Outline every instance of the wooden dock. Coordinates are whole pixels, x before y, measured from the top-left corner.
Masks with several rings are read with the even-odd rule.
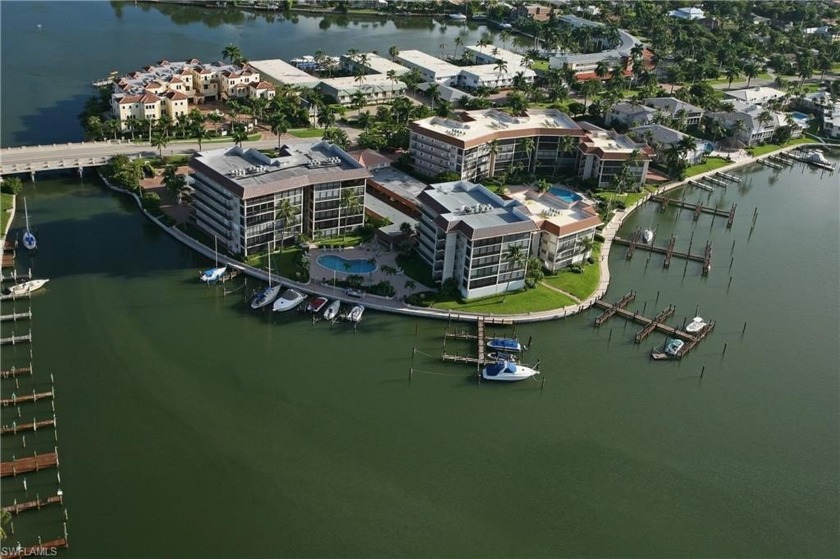
[[[676,241],[676,237],[672,235],[667,246],[663,247],[653,245],[649,245],[635,242],[631,239],[626,239],[619,237],[614,237],[613,242],[617,244],[630,246],[633,250],[637,249],[665,255],[665,259],[662,266],[669,269],[672,257],[683,258],[689,260],[703,263],[704,267],[711,267],[711,250],[708,242],[707,245],[707,252],[703,254],[699,254],[674,250],[674,246]],[[633,255],[628,248],[628,259]]]
[[[717,172],[714,176],[719,176],[726,180],[737,183],[741,183],[741,179],[740,177],[723,172]]]
[[[668,307],[655,316],[650,322],[643,326],[643,328],[637,332],[634,338],[635,343],[640,343],[650,334],[656,329],[656,327],[673,315],[676,309],[675,305],[670,305]]]
[[[8,548],[8,551],[2,554],[2,559],[19,559],[27,557],[53,556],[56,549],[63,548],[70,548],[66,537],[64,537],[40,543],[33,546],[23,548]]]
[[[444,349],[442,355],[442,360],[450,362],[459,363],[483,365],[486,363],[486,349],[485,345],[486,333],[486,319],[480,316],[477,321],[477,330],[475,334],[465,331],[453,331],[451,332],[447,329],[444,333],[444,340],[448,339],[465,340],[476,340],[477,348],[476,356],[468,355],[463,355],[447,353],[444,341]]]
[[[35,402],[47,398],[51,399],[54,398],[54,388],[52,388],[48,391],[44,392],[36,392],[33,390],[31,394],[27,394],[20,396],[14,393],[13,393],[11,398],[5,398],[0,401],[0,406],[4,407],[15,406],[20,403]]]
[[[16,300],[23,299],[31,299],[31,292],[27,291],[26,293],[20,295],[12,294],[0,294],[0,301]]]
[[[655,195],[650,198],[651,201],[661,203],[663,212],[669,204],[671,204],[693,211],[695,216],[694,219],[696,220],[700,213],[705,213],[722,217],[728,217],[730,212],[716,208],[687,202],[680,200],[659,195]]]
[[[623,309],[631,302],[635,300],[636,292],[630,291],[622,297],[615,303],[611,304],[597,299],[594,304],[600,308],[604,309],[604,312],[595,319],[595,325],[599,326],[619,311]]]
[[[676,355],[677,359],[680,359],[687,354],[699,344],[706,336],[712,332],[716,324],[716,321],[710,321],[704,329],[694,335],[689,334],[690,338],[686,340],[685,344]]]
[[[63,504],[63,495],[57,494],[46,498],[45,498],[18,503],[16,501],[11,505],[3,507],[1,511],[13,514],[18,514],[25,511],[35,509],[39,509],[45,506],[56,504]]]
[[[714,188],[701,182],[689,180],[688,183],[689,185],[697,187],[709,192],[713,192]]]
[[[15,345],[19,343],[28,343],[32,341],[32,336],[31,331],[27,334],[16,336],[15,335],[3,338],[0,338],[0,345]]]
[[[53,452],[42,454],[36,454],[32,456],[17,459],[0,463],[0,477],[16,476],[25,473],[53,467],[57,467],[59,463],[57,450]]]
[[[11,273],[5,274],[0,271],[0,282],[5,281],[12,281],[16,283],[20,280],[31,280],[33,276],[32,276],[31,268],[25,273],[19,273],[15,268]]]
[[[32,367],[13,367],[10,369],[0,371],[0,378],[5,379],[25,375],[32,375]]]
[[[712,245],[711,241],[707,241],[703,257],[702,275],[707,276],[711,269]]]
[[[3,253],[14,253],[18,245],[17,240],[7,239],[3,242]]]
[[[10,254],[4,253],[0,262],[0,266],[3,268],[14,268],[15,264],[14,262],[15,258],[14,254]]]
[[[36,432],[39,428],[54,427],[56,426],[56,419],[54,415],[52,419],[37,421],[33,421],[29,423],[24,423],[18,424],[14,422],[11,426],[5,425],[0,428],[0,434],[5,435],[10,434],[15,435],[21,431],[31,431]]]
[[[779,170],[784,168],[783,166],[777,163],[770,161],[769,162],[767,158],[763,158],[761,159],[757,159],[756,161],[764,165],[776,170]]]
[[[0,315],[0,322],[11,321],[16,322],[17,320],[32,319],[32,314],[30,309],[29,311],[21,313],[15,313]]]

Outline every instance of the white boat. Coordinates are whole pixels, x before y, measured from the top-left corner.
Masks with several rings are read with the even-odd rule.
[[[227,272],[227,266],[218,266],[218,261],[217,238],[214,237],[215,246],[214,250],[215,254],[215,267],[203,271],[200,276],[200,281],[207,283],[214,283],[222,279],[222,278]]]
[[[807,150],[803,152],[804,155],[807,161],[814,163],[825,165],[831,165],[831,162],[827,159],[825,157],[822,151],[817,149],[812,150]]]
[[[280,297],[275,300],[272,307],[273,311],[282,312],[294,309],[307,297],[294,289],[287,289]]]
[[[24,197],[25,219],[25,230],[23,234],[22,241],[25,248],[29,250],[35,250],[37,247],[37,241],[35,235],[31,232],[29,223],[28,214],[28,210],[26,200]]]
[[[355,305],[350,311],[347,316],[346,319],[351,322],[357,323],[361,320],[365,307],[361,305]]]
[[[306,307],[306,312],[318,314],[328,302],[327,298],[321,296],[317,296],[310,300]]]
[[[488,357],[492,360],[497,361],[510,361],[515,363],[518,361],[518,357],[516,354],[499,351],[488,353]]]
[[[258,309],[274,302],[277,298],[282,287],[280,283],[273,286],[271,284],[271,257],[268,253],[268,286],[257,293],[251,301],[251,309]]]
[[[325,320],[330,321],[335,319],[340,309],[340,300],[335,300],[328,306],[324,312],[323,316]]]
[[[649,244],[653,241],[654,235],[654,231],[650,229],[645,229],[642,233],[642,241],[647,244]]]
[[[5,290],[8,294],[15,296],[22,296],[33,292],[43,287],[50,279],[34,279],[28,281],[10,286],[9,288]]]
[[[674,338],[670,338],[667,342],[664,348],[664,353],[672,357],[676,357],[684,345],[684,341]]]
[[[487,343],[487,347],[491,349],[507,352],[520,352],[524,350],[523,346],[517,339],[511,338],[492,338]]]
[[[457,21],[465,21],[468,19],[466,15],[459,13],[453,13],[448,15],[449,19],[451,19]]]
[[[690,333],[695,333],[700,331],[708,325],[702,318],[698,316],[693,318],[693,319],[690,323],[686,325],[685,330]]]
[[[482,369],[482,377],[487,380],[502,381],[520,381],[540,373],[537,369],[519,365],[510,361],[506,361],[502,360],[489,364]]]

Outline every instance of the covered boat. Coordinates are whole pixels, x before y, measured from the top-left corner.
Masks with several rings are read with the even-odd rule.
[[[487,343],[487,347],[491,349],[504,351],[505,352],[520,352],[524,349],[521,343],[516,338],[492,338]]]
[[[482,377],[487,380],[506,381],[519,381],[534,376],[540,372],[536,369],[519,365],[510,361],[505,361],[501,360],[486,366],[482,369]]]

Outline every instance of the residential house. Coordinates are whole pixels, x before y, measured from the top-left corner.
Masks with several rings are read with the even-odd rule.
[[[644,104],[676,121],[680,122],[685,126],[699,126],[704,112],[703,108],[685,102],[673,97],[662,97],[658,98],[651,98],[645,99]]]
[[[554,8],[552,7],[536,4],[523,4],[516,7],[511,15],[515,18],[527,18],[542,22],[549,20]]]
[[[656,109],[643,105],[635,104],[628,102],[620,102],[612,105],[605,116],[605,124],[608,126],[614,126],[619,123],[628,127],[632,127],[651,123],[656,115]]]
[[[823,134],[831,138],[840,138],[840,102],[835,102],[831,108],[824,110],[822,118],[822,128]]]
[[[625,166],[634,179],[624,188],[633,187],[641,187],[646,180],[649,163],[653,150],[644,144],[636,142],[627,136],[616,132],[604,130],[590,124],[578,147],[579,153],[578,158],[577,175],[580,180],[592,180],[598,188],[607,188],[612,186],[613,178],[621,172]]]
[[[675,18],[685,20],[694,20],[701,19],[706,17],[704,12],[702,9],[695,7],[682,7],[669,12],[669,16]]]
[[[786,125],[787,117],[783,114],[768,110],[759,105],[734,102],[735,110],[726,112],[719,112],[707,113],[707,117],[720,122],[727,130],[735,131],[734,137],[749,147],[764,142],[770,141],[778,127]],[[800,134],[799,127],[794,127],[794,135]]]
[[[659,124],[651,124],[631,128],[630,135],[640,142],[644,142],[655,149],[654,161],[661,164],[667,164],[666,153],[669,148],[679,143],[685,138],[690,136],[679,131]],[[700,163],[707,152],[712,150],[705,140],[692,137],[695,146],[681,157],[688,166]]]
[[[753,87],[734,90],[728,90],[724,91],[724,96],[749,104],[761,105],[766,103],[771,100],[785,97],[786,93],[778,89],[760,86]]]

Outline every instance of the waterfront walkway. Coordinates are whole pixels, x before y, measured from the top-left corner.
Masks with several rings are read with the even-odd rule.
[[[417,317],[476,322],[480,317],[503,319],[512,323],[522,323],[552,320],[577,314],[590,308],[605,295],[610,283],[609,255],[616,234],[626,218],[655,195],[660,195],[686,185],[690,181],[697,181],[706,176],[727,172],[788,150],[802,147],[809,144],[798,144],[755,157],[741,158],[726,166],[662,186],[653,193],[649,193],[630,207],[617,211],[601,233],[605,239],[601,249],[599,264],[600,278],[597,288],[591,295],[575,304],[553,310],[515,314],[462,312],[441,309],[414,307],[403,302],[401,297],[405,292],[401,285],[394,285],[399,294],[391,299],[367,294],[361,301],[369,309]],[[359,299],[350,297],[321,282],[328,274],[322,269],[313,270],[314,264],[311,269],[314,280],[304,284],[285,278],[279,280],[286,286],[295,288],[304,292],[341,300],[346,303],[360,303]],[[110,189],[132,196],[143,214],[180,242],[211,259],[215,258],[213,247],[206,246],[183,232],[162,222],[144,210],[137,195],[109,185]],[[219,255],[219,259],[251,276],[268,282],[268,271],[246,265],[234,259]],[[364,249],[355,249],[360,253],[348,251],[344,256],[363,257],[368,252]],[[830,147],[840,147],[835,143]],[[391,281],[392,277],[382,277]],[[813,144],[823,146],[827,144]]]

